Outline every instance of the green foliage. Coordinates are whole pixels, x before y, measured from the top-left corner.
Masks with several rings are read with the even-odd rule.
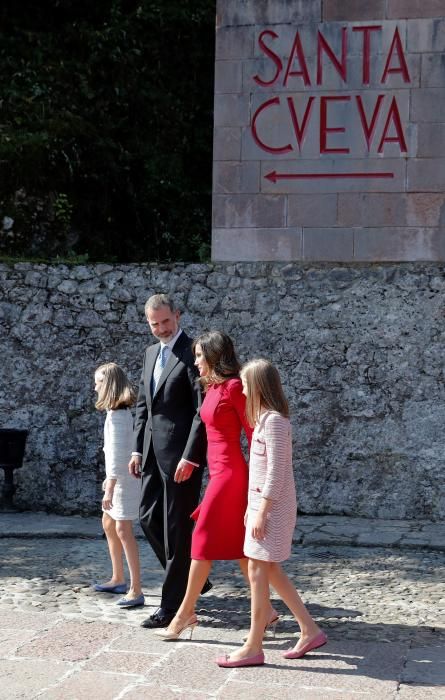
[[[147,261],[152,260],[202,260],[208,258],[210,236],[214,35],[215,0],[135,1],[127,0],[23,0],[19,3],[5,0],[0,10],[0,251],[8,255],[53,256],[88,255],[91,260]],[[1,222],[5,216],[15,220],[11,230],[1,232]]]

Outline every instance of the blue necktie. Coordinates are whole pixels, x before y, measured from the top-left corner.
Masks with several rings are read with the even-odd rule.
[[[166,364],[167,356],[167,349],[168,349],[166,345],[162,345],[160,351],[158,358],[156,362],[153,374],[153,394],[155,393],[157,386],[163,370]]]
[[[161,347],[160,354],[160,362],[159,362],[161,370],[163,370],[166,364],[167,350],[167,346],[165,345]]]

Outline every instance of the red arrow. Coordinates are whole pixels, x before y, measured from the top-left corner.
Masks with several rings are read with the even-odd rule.
[[[274,183],[282,179],[333,179],[340,178],[344,179],[349,178],[394,178],[394,173],[390,172],[358,173],[357,172],[343,173],[278,173],[274,170],[263,177]]]

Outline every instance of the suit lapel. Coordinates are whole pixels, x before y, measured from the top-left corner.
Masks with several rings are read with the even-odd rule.
[[[187,343],[188,339],[187,335],[183,331],[176,342],[171,351],[166,365],[163,370],[158,382],[155,393],[153,398],[157,395],[160,389],[163,385],[169,375],[182,357],[183,351]],[[153,366],[154,368],[154,361]],[[156,355],[155,358],[156,361]]]

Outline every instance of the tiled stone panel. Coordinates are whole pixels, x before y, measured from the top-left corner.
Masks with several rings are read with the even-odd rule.
[[[309,2],[302,0],[218,0],[216,27],[215,118],[213,187],[214,197],[212,259],[217,260],[286,260],[310,260],[347,262],[444,260],[445,216],[445,0],[329,0]]]

